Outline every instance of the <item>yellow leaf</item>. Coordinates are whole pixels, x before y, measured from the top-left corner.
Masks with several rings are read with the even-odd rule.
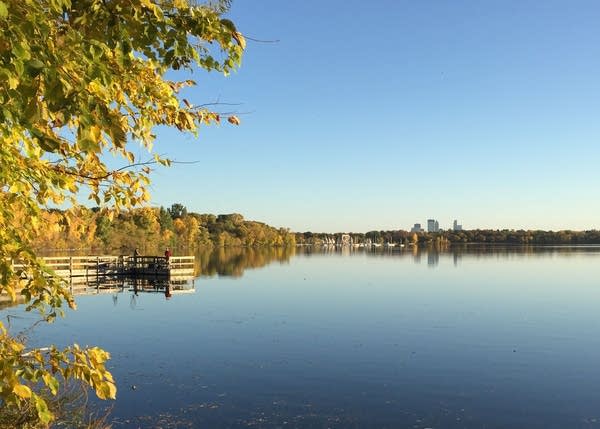
[[[101,137],[101,129],[100,127],[96,125],[92,125],[90,128],[90,134],[94,140],[95,142],[99,142]]]
[[[114,399],[116,398],[116,395],[117,389],[115,384],[111,382],[107,382],[109,393],[109,398]]]
[[[56,395],[58,390],[58,383],[55,377],[47,373],[46,373],[42,375],[43,380],[46,385],[51,391],[52,395]]]
[[[100,384],[96,387],[96,394],[99,399],[115,399],[117,390],[115,384],[107,381]]]
[[[22,398],[27,399],[25,398],[30,398],[32,393],[30,388],[24,385],[18,384],[13,387],[13,393]]]
[[[113,377],[111,373],[107,371],[105,371],[104,374],[105,379],[112,383],[114,383],[114,381]]]
[[[11,342],[10,345],[14,352],[20,353],[25,347],[23,344],[17,342]]]
[[[102,360],[98,353],[97,349],[93,348],[88,350],[88,356],[92,364],[92,366],[96,366],[99,362],[102,362]]]

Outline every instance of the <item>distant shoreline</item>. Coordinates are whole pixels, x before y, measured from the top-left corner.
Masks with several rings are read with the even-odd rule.
[[[336,234],[306,232],[302,233],[295,233],[296,243],[303,244],[315,244],[324,243],[339,244],[345,241],[364,245],[373,244],[383,245],[387,244],[392,246],[397,244],[410,245],[434,244],[438,245],[461,244],[491,244],[514,245],[600,245],[600,230],[573,231],[569,230],[556,231],[528,230],[487,230],[475,229],[471,230],[431,232],[411,232],[402,230],[382,231],[372,231],[365,233],[334,233]]]

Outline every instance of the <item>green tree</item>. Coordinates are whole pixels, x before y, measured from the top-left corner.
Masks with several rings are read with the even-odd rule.
[[[175,203],[170,206],[172,207],[167,209],[167,210],[170,215],[172,219],[176,219],[187,216],[187,208],[183,205],[179,203]]]
[[[149,159],[138,159],[130,148],[130,141],[151,151],[156,126],[163,125],[194,133],[200,125],[220,122],[219,114],[194,105],[178,95],[181,88],[195,84],[192,80],[172,81],[164,77],[168,70],[190,69],[195,66],[227,74],[240,63],[245,41],[232,22],[222,17],[224,5],[199,4],[189,0],[0,0],[0,219],[0,290],[15,299],[21,294],[30,309],[39,309],[49,322],[58,315],[64,302],[75,308],[71,295],[35,255],[31,242],[47,226],[42,215],[44,209],[59,204],[75,204],[84,192],[110,217],[113,209],[131,208],[147,201],[151,167],[157,163],[169,165],[170,161],[155,155]],[[114,398],[116,391],[111,375],[103,366],[110,354],[97,348],[82,349],[76,346],[65,349],[29,350],[0,324],[0,400],[5,407],[34,407],[41,423],[49,423],[54,417],[39,393],[40,385],[51,394],[56,394],[61,379],[77,378],[91,385],[100,398]],[[14,270],[10,260],[23,261],[28,280],[21,280],[21,273]],[[112,168],[104,161],[109,153],[123,161],[122,168]],[[62,211],[65,224],[73,224],[77,212]],[[237,117],[228,117],[230,123],[239,124]]]
[[[166,210],[161,206],[159,210],[158,216],[158,220],[161,228],[161,230],[172,229],[173,227],[173,220],[168,210]]]
[[[111,223],[108,217],[103,215],[101,215],[96,217],[96,236],[104,246],[108,243],[108,241],[110,230],[110,225]]]

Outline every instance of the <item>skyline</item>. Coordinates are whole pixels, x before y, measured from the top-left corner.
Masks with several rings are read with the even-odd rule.
[[[193,73],[199,85],[185,94],[195,104],[210,102],[244,103],[233,108],[242,112],[240,128],[226,125],[200,129],[198,141],[171,130],[158,130],[155,151],[179,161],[200,161],[156,170],[152,177],[153,205],[185,204],[190,211],[212,213],[241,213],[246,218],[297,231],[357,231],[405,229],[419,219],[459,219],[470,228],[572,230],[599,229],[600,204],[597,199],[600,122],[596,119],[600,108],[600,34],[596,24],[600,6],[594,2],[562,3],[509,2],[484,6],[471,1],[432,5],[383,2],[369,9],[358,1],[290,4],[267,1],[256,4],[234,2],[229,16],[246,36],[278,43],[249,42],[241,69],[227,78],[215,74]]]

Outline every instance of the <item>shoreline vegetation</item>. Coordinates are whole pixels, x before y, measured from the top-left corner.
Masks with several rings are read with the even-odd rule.
[[[309,232],[295,234],[296,243],[300,245],[320,245],[328,242],[339,243],[344,235],[349,235],[353,243],[361,245],[367,242],[378,245],[413,245],[442,246],[473,244],[530,245],[581,245],[600,244],[600,230],[573,231],[571,230],[551,231],[535,230],[483,229],[457,231],[423,232],[416,233],[402,230],[372,231],[365,233],[353,233],[317,234]]]
[[[446,246],[457,244],[551,245],[579,245],[600,244],[600,230],[577,231],[565,230],[560,231],[492,229],[481,230],[443,231],[435,233],[422,232],[416,233],[402,230],[374,231],[363,233],[329,233],[293,232],[288,228],[277,228],[261,222],[247,220],[240,214],[202,214],[190,212],[181,204],[177,203],[168,208],[144,207],[121,212],[111,218],[97,208],[88,208],[81,206],[69,209],[71,222],[67,224],[60,220],[65,219],[61,210],[55,209],[44,212],[45,221],[53,226],[37,236],[34,245],[41,251],[54,250],[97,249],[130,252],[137,247],[143,254],[160,253],[165,246],[192,251],[203,248],[224,247],[262,247],[319,246],[341,242],[343,234],[349,237],[354,245],[369,243],[377,245],[423,245]]]

